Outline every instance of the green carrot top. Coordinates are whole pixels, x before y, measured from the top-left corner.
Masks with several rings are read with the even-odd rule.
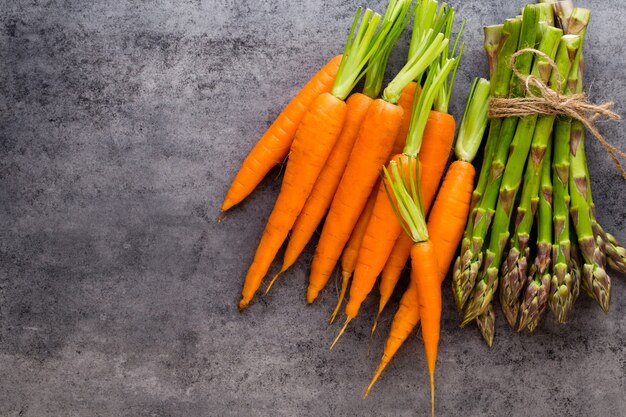
[[[376,51],[369,61],[365,73],[365,80],[363,93],[373,99],[379,96],[382,86],[383,79],[389,56],[397,40],[404,29],[415,9],[411,9],[412,0],[390,0],[382,20],[381,32],[387,34],[384,42]]]
[[[447,61],[450,56],[458,55],[459,59],[456,66],[454,67],[450,77],[445,77],[441,86],[439,89],[434,101],[433,106],[434,110],[443,113],[447,113],[451,95],[452,89],[456,75],[458,64],[463,52],[464,45],[462,43],[457,54],[457,47],[459,44],[459,40],[463,32],[466,23],[464,19],[456,36],[456,39],[452,48],[452,52],[450,54],[449,47],[444,50],[441,55],[441,67]],[[451,8],[443,32],[446,38],[451,39],[455,10]]]
[[[431,41],[433,36],[442,31],[446,21],[445,19],[448,8],[445,2],[439,8],[437,0],[418,0],[417,9],[415,14],[414,21],[409,49],[408,58],[410,59],[415,56],[419,56]],[[433,32],[428,31],[433,28]]]
[[[404,230],[414,242],[420,242],[427,241],[429,237],[426,223],[423,212],[419,190],[419,179],[418,164],[416,163],[408,169],[408,178],[401,173],[406,170],[394,160],[390,162],[390,170],[383,166],[383,174],[386,180],[382,182],[388,197],[392,203],[393,210]]]
[[[389,25],[383,27],[377,32],[381,16],[368,8],[364,13],[358,31],[355,32],[362,10],[358,8],[353,21],[345,47],[343,55],[331,93],[343,101],[365,73],[364,68],[370,59],[378,49],[385,38],[384,29],[389,30]]]
[[[468,162],[472,162],[476,155],[480,146],[487,125],[490,94],[490,82],[482,78],[476,78],[473,83],[460,126],[455,147],[455,154],[457,159]]]
[[[444,3],[437,13],[435,12],[427,27],[418,25],[418,30],[420,34],[413,45],[417,45],[409,56],[407,62],[394,78],[387,86],[383,92],[383,99],[391,103],[397,103],[398,100],[404,87],[412,81],[420,78],[433,61],[435,61],[449,44],[449,40],[442,31],[443,28],[450,17],[450,10]],[[436,10],[438,3],[434,0],[421,0],[417,6],[416,19],[420,21],[420,16],[434,4]]]
[[[456,58],[447,58],[442,62],[436,61],[432,63],[428,71],[428,74],[418,98],[413,107],[410,124],[405,146],[403,153],[408,156],[417,157],[421,147],[425,127],[431,110],[439,92],[451,73],[453,78],[460,60],[462,51],[462,45]],[[448,85],[451,87],[452,82]]]

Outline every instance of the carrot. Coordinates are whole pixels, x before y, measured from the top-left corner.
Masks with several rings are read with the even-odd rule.
[[[421,170],[420,181],[420,189],[424,208],[427,213],[435,196],[440,179],[443,175],[450,151],[454,140],[455,122],[454,118],[448,114],[434,111],[430,111],[424,131],[424,141],[419,154],[419,161]],[[407,234],[402,234],[398,223],[395,217],[387,218],[386,227],[387,232],[397,233],[396,238],[390,248],[386,245],[377,249],[381,258],[385,258],[385,263],[382,268],[382,275],[379,288],[380,296],[378,313],[372,328],[372,334],[375,330],[378,318],[389,300],[398,281],[401,273],[410,255],[410,250],[412,246],[412,242]],[[381,238],[373,236],[374,241]]]
[[[441,282],[445,279],[450,264],[463,233],[469,210],[469,203],[473,189],[475,172],[474,167],[471,163],[463,161],[454,161],[450,167],[443,182],[427,224],[428,232],[431,241],[435,247]],[[412,284],[409,284],[409,288],[402,297],[398,311],[394,317],[384,353],[375,375],[367,390],[368,394],[375,381],[419,320],[419,316],[415,319],[408,319],[405,313],[401,313],[403,303],[409,303],[408,299],[417,299],[417,291],[413,288],[414,294],[407,294]],[[390,285],[385,283],[383,270],[383,278],[380,283],[381,301],[384,293],[387,297],[385,304],[389,299],[397,281],[393,282],[391,289],[384,289],[382,285]],[[403,246],[408,239],[410,253],[413,242],[407,233],[403,233],[398,240]],[[400,326],[404,331],[400,334],[394,327]],[[404,268],[405,258],[400,268]],[[414,323],[412,327],[408,327],[409,323]],[[418,314],[412,311],[413,315]],[[406,333],[405,337],[401,336]]]
[[[343,252],[341,259],[342,279],[340,292],[336,306],[329,321],[332,325],[334,321],[343,301],[348,284],[356,265],[358,252],[362,242],[366,227],[372,212],[376,198],[376,194],[372,193],[368,199],[364,209],[360,215]]]
[[[314,183],[340,132],[344,121],[346,110],[346,104],[329,93],[325,93],[316,98],[303,120],[296,134],[280,192],[269,218],[258,247],[252,264],[247,273],[242,292],[242,298],[239,304],[240,309],[245,309],[256,292],[270,265],[296,219]]]
[[[435,249],[434,256],[439,269],[438,276],[439,286],[444,280],[457,247],[462,237],[471,202],[475,170],[471,162],[474,158],[482,139],[487,122],[487,111],[490,85],[488,81],[480,79],[474,82],[466,108],[455,149],[458,160],[451,165],[440,189],[428,220],[427,229],[430,242]],[[415,264],[421,255],[413,252],[419,244],[415,244],[411,250],[413,268],[411,282],[401,301],[401,305],[393,320],[390,332],[383,355],[375,374],[366,391],[366,395],[396,352],[418,322],[420,309],[424,300],[418,302],[420,289],[416,284],[422,275]],[[428,336],[424,335],[424,342],[429,344],[429,370],[434,368],[434,357],[436,357],[435,330],[430,327]],[[405,306],[413,306],[413,310],[408,310]],[[411,233],[411,240],[415,239],[415,234]],[[429,292],[441,291],[430,288]],[[427,331],[424,323],[423,333]],[[420,304],[416,311],[415,304]],[[432,318],[433,324],[436,318]]]
[[[364,207],[378,175],[378,169],[387,158],[399,129],[403,114],[402,108],[381,99],[377,99],[372,104],[360,129],[352,155],[359,156],[350,159],[331,205],[313,260],[307,293],[307,303],[312,303],[327,282],[358,218]]]
[[[284,256],[281,269],[274,277],[268,286],[266,294],[277,278],[284,272],[293,265],[306,246],[329,207],[340,181],[354,144],[361,124],[372,101],[374,101],[366,95],[358,93],[349,97],[347,101],[347,113],[345,122],[340,135],[306,202],[293,227]]]
[[[439,267],[437,262],[436,251],[432,242],[427,240],[422,242],[417,242],[413,247],[411,251],[412,279],[416,279],[419,304],[420,317],[422,324],[422,336],[430,379],[431,393],[432,414],[434,417],[434,376],[440,333],[440,323],[442,302]]]
[[[312,77],[288,104],[262,136],[247,156],[229,188],[222,204],[221,211],[225,212],[248,196],[256,187],[273,166],[284,160],[288,153],[300,123],[310,105],[320,94],[331,91],[343,55],[338,55],[333,58]]]
[[[409,142],[417,143],[417,149],[419,153],[420,173],[420,189],[424,211],[427,214],[436,192],[447,163],[454,139],[455,120],[447,111],[456,71],[456,66],[450,81],[444,80],[440,88],[432,99],[434,109],[425,114],[426,106],[422,104],[422,113],[417,114],[413,129],[409,133]],[[397,235],[390,247],[382,236],[372,235],[373,249],[379,254],[377,260],[383,264],[377,263],[374,271],[377,275],[381,273],[379,309],[372,328],[372,336],[376,329],[378,320],[395,287],[402,271],[409,257],[412,243],[408,237],[400,233],[399,224],[394,216],[387,216],[383,224],[377,226],[379,231],[389,237],[395,234]],[[449,37],[452,27],[452,17],[446,21],[445,32]],[[414,49],[413,41],[420,40],[424,35],[414,36],[410,49]],[[445,53],[442,57],[442,63],[448,58]],[[456,52],[457,43],[455,43],[452,54]],[[463,30],[462,26],[457,37],[457,41]],[[458,55],[462,56],[462,45]],[[435,7],[430,4],[426,7]],[[451,16],[455,15],[452,9]],[[416,105],[420,104],[418,99]]]
[[[275,256],[301,211],[343,127],[347,106],[344,100],[363,73],[363,68],[384,38],[383,29],[378,33],[383,35],[374,37],[381,16],[368,9],[364,14],[359,30],[354,33],[360,14],[359,8],[350,32],[340,67],[331,93],[324,93],[317,97],[305,114],[294,139],[281,190],[264,231],[253,261],[246,276],[239,305],[240,310],[246,308],[258,289]]]
[[[391,0],[389,4],[382,23],[383,27],[389,26],[389,38],[377,51],[368,63],[366,72],[363,92],[352,95],[347,101],[347,114],[345,123],[340,136],[314,186],[293,228],[280,271],[275,276],[267,287],[266,294],[276,279],[292,265],[293,265],[312,236],[328,209],[341,179],[349,158],[361,124],[372,101],[379,95],[390,51],[407,23],[406,17],[411,4],[410,0]]]
[[[386,88],[382,99],[375,100],[370,107],[362,125],[349,161],[328,214],[313,260],[307,293],[307,302],[312,303],[327,282],[373,187],[380,167],[384,162],[391,151],[405,111],[396,104],[403,88],[430,65],[448,44],[448,40],[440,33],[434,37],[422,56],[408,62],[405,66]]]
[[[383,183],[379,188],[377,200],[360,249],[358,260],[350,290],[350,299],[346,306],[345,311],[348,322],[358,315],[359,308],[374,286],[377,277],[382,271],[396,241],[402,229],[400,223],[394,214],[393,202],[388,198],[387,193],[388,184]],[[406,145],[403,153],[392,158],[392,162],[413,170],[419,154],[426,126],[431,117],[429,112],[441,88],[447,85],[448,75],[459,65],[459,56],[442,62],[436,62],[432,65],[419,98],[414,106]],[[454,138],[454,119],[450,116],[445,120],[453,126],[446,126],[432,132],[429,139],[438,144],[432,148],[440,148],[440,142],[446,142],[444,159],[441,156],[441,151],[433,153],[443,160],[444,167]],[[446,141],[438,140],[440,131]],[[452,21],[448,20],[450,28]],[[417,178],[423,178],[422,174]]]
[[[437,259],[437,250],[430,239],[420,202],[419,194],[416,185],[418,178],[417,169],[414,174],[410,172],[407,179],[406,173],[401,173],[396,162],[391,160],[389,170],[383,168],[389,195],[389,199],[393,204],[402,226],[415,242],[411,250],[412,266],[412,272],[411,277],[417,288],[419,313],[422,324],[422,337],[430,376],[432,412],[434,417],[434,375],[440,331],[441,301],[440,270]]]
[[[350,291],[350,297],[345,310],[346,316],[350,319],[356,317],[360,306],[373,287],[377,276],[382,270],[388,254],[401,231],[401,226],[394,214],[394,208],[388,197],[386,189],[389,185],[381,183],[378,188],[376,200],[359,252]],[[407,170],[421,168],[416,159],[402,155],[395,155],[392,160]]]
[[[406,115],[410,115],[412,112],[414,100],[418,98],[421,90],[420,86],[414,81],[410,81],[403,90],[398,101],[398,105],[403,108]],[[411,117],[404,117],[398,135],[396,138],[391,154],[394,155],[399,154],[405,146],[406,139],[410,125]]]
[[[416,282],[412,278],[407,288],[400,301],[398,309],[391,324],[389,334],[386,341],[382,357],[371,381],[365,391],[363,398],[367,397],[376,381],[407,338],[419,322],[420,318],[419,311],[419,302]]]

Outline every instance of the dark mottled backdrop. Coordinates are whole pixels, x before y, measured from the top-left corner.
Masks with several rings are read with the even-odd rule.
[[[327,350],[337,328],[325,324],[337,291],[333,282],[314,306],[305,306],[304,293],[312,246],[307,249],[297,267],[283,278],[267,298],[260,298],[242,315],[235,309],[241,283],[280,184],[277,170],[272,172],[257,191],[219,225],[214,220],[226,188],[250,147],[304,81],[331,56],[340,51],[357,2],[381,10],[383,1],[207,1],[1,0],[0,15],[0,416],[400,416],[427,415],[430,407],[422,345],[415,336],[404,346],[365,402],[359,397],[378,360],[397,297],[384,316],[371,357],[367,357],[367,337],[375,305],[370,299],[335,351]],[[533,336],[511,332],[500,316],[493,350],[487,349],[474,326],[459,330],[446,281],[442,339],[437,374],[437,408],[440,416],[626,416],[626,278],[615,276],[612,308],[607,316],[585,296],[578,302],[569,326],[558,326],[550,316]],[[594,99],[611,98],[625,104],[626,18],[619,0],[583,2],[594,11],[586,51],[588,89]],[[486,74],[480,27],[517,14],[524,1],[453,1],[467,21],[466,52],[453,97],[452,113],[460,115],[472,77]],[[625,242],[626,187],[596,143],[591,142],[589,162],[601,221]],[[601,124],[609,140],[626,149],[624,123]],[[391,57],[390,73],[399,69],[408,47],[405,36]]]

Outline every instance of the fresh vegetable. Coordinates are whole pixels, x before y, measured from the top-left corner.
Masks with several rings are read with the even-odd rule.
[[[474,285],[482,259],[481,251],[493,213],[493,209],[497,195],[495,191],[499,186],[501,177],[508,154],[508,146],[513,135],[517,122],[517,118],[508,118],[491,124],[490,131],[485,151],[485,161],[492,161],[490,165],[484,162],[477,188],[478,197],[475,190],[473,199],[475,200],[463,241],[460,254],[455,263],[452,281],[453,293],[457,309],[462,311]],[[521,18],[507,19],[503,27],[495,74],[491,83],[493,97],[504,97],[509,95],[509,88],[512,72],[509,62],[519,43],[522,22]],[[529,35],[529,23],[524,26],[523,45],[527,47],[530,42],[526,39],[532,38],[534,44],[534,36]],[[527,20],[535,21],[535,17],[529,8]],[[489,195],[484,195],[487,184],[491,184]],[[497,134],[497,140],[491,141],[493,135]],[[487,164],[490,170],[484,169]]]
[[[374,185],[381,165],[385,162],[392,148],[404,115],[403,109],[396,104],[404,87],[421,73],[437,58],[449,42],[441,33],[432,37],[432,42],[424,48],[424,52],[410,60],[384,90],[382,99],[375,100],[370,107],[360,130],[349,161],[328,213],[313,260],[307,293],[307,302],[312,303],[326,284]]]
[[[289,103],[259,140],[245,159],[240,169],[236,175],[226,195],[221,207],[223,213],[246,198],[257,186],[273,166],[281,162],[287,157],[297,129],[309,107],[320,94],[330,92],[342,59],[342,55],[338,55],[332,59],[313,76]]]
[[[440,62],[432,65],[420,96],[415,105],[405,148],[402,154],[394,156],[393,160],[400,161],[409,168],[418,157],[424,138],[430,145],[429,151],[423,161],[420,156],[420,191],[426,195],[434,194],[448,158],[454,137],[455,124],[454,119],[447,111],[455,70],[458,66],[462,52],[462,45],[456,58],[458,38],[452,50],[453,59],[448,59],[448,53],[445,49]],[[381,183],[373,212],[364,237],[350,290],[350,298],[346,308],[347,321],[352,320],[358,313],[360,306],[372,289],[377,277],[382,271],[386,262],[401,231],[401,225],[394,215],[392,205],[385,190],[386,185]],[[445,20],[444,33],[448,38],[451,33],[454,14],[454,9],[450,8],[442,15]],[[432,177],[436,177],[437,184],[431,190],[427,187],[434,182]],[[429,173],[422,171],[425,165],[429,167]],[[438,171],[440,175],[428,175]],[[448,80],[448,74],[452,74],[451,80]],[[436,110],[431,111],[434,102]],[[426,127],[430,127],[426,137]],[[437,21],[429,24],[436,25]]]
[[[551,178],[551,147],[549,142],[541,168],[541,189],[539,193],[538,210],[536,256],[529,273],[521,304],[518,331],[527,328],[530,333],[536,328],[542,315],[546,308],[551,279],[552,228],[552,218],[553,190]]]
[[[511,327],[515,328],[520,304],[520,295],[528,273],[527,268],[530,250],[529,242],[537,205],[540,200],[540,187],[545,156],[552,153],[548,152],[555,116],[541,115],[537,119],[529,153],[520,201],[518,207],[512,236],[509,251],[502,264],[502,286],[500,290],[500,302],[505,316]],[[548,63],[544,57],[539,56],[535,58],[539,73],[551,74],[551,87],[556,90],[560,88],[561,92],[565,92],[566,84],[560,80],[560,74],[568,74],[580,46],[580,37],[576,35],[566,35],[561,37],[555,60],[557,73],[553,73]],[[542,275],[544,270],[548,267],[552,245],[551,234],[545,232],[537,246],[538,252],[545,245],[538,269]],[[540,220],[545,223],[547,228],[551,229],[551,211],[549,215],[544,213]]]
[[[501,180],[488,184],[483,201],[489,200],[497,183],[498,187],[497,203],[490,227],[486,224],[479,229],[483,234],[490,230],[490,238],[489,245],[483,253],[484,263],[472,295],[466,308],[462,324],[466,324],[485,312],[497,287],[500,263],[509,235],[509,224],[516,197],[521,184],[523,169],[530,149],[532,136],[537,122],[538,115],[521,117],[512,140],[506,150],[506,154],[501,153],[502,141],[499,145],[498,154],[494,159],[492,164],[502,160],[507,161],[501,176]],[[539,30],[535,5],[527,5],[524,9],[524,16],[520,46],[533,46]],[[555,55],[562,31],[553,27],[547,27],[539,45],[539,50],[553,59]],[[517,69],[526,74],[533,63],[533,55],[528,53],[519,56],[516,62]],[[548,71],[540,71],[539,60],[535,60],[531,73],[546,83],[550,75]],[[523,81],[516,78],[512,85],[513,92],[522,90]],[[525,27],[530,27],[526,32],[531,34],[526,36]],[[505,128],[501,128],[500,140]]]
[[[444,279],[463,234],[471,200],[475,171],[471,162],[477,153],[486,127],[490,86],[488,80],[476,79],[473,85],[459,131],[455,151],[458,160],[451,165],[446,175],[428,220],[427,227],[430,240],[435,250],[435,256],[439,270],[439,286]],[[366,396],[383,370],[417,324],[420,318],[418,290],[416,284],[419,274],[415,280],[412,279],[400,302],[400,307],[394,317],[382,357],[375,374],[366,391]],[[417,274],[418,269],[412,268],[412,274]]]
[[[377,276],[382,270],[395,241],[401,230],[401,225],[394,215],[393,207],[388,198],[386,190],[388,186],[383,178],[383,190],[378,193],[376,202],[359,253],[359,257],[350,288],[350,297],[345,309],[346,322],[340,334],[345,330],[347,324],[358,315],[360,305],[373,288]],[[450,73],[458,64],[458,58],[448,59],[441,68],[438,63],[432,64],[421,94],[414,111],[412,127],[409,132],[409,140],[403,154],[395,156],[392,161],[406,167],[410,170],[418,169],[417,158],[422,135],[412,135],[416,128],[423,131],[430,109],[439,89]],[[453,138],[454,134],[453,126],[451,132],[442,128],[443,134],[449,133]],[[450,124],[454,125],[454,120],[451,116],[446,127]]]
[[[434,377],[439,339],[441,310],[441,294],[440,279],[441,275],[434,246],[430,240],[423,212],[420,206],[417,185],[418,178],[417,168],[406,178],[404,173],[399,172],[398,164],[395,160],[390,162],[390,170],[384,169],[390,195],[389,200],[393,200],[400,218],[405,222],[403,226],[411,236],[415,243],[411,251],[412,265],[412,273],[411,278],[415,283],[417,288],[419,313],[422,324],[422,336],[430,377],[432,413],[434,417]]]
[[[245,279],[239,309],[245,309],[258,289],[275,256],[301,211],[343,127],[346,111],[345,99],[363,74],[364,67],[383,41],[389,27],[384,27],[376,32],[381,16],[369,10],[365,11],[358,31],[354,32],[360,15],[360,9],[356,15],[346,46],[345,52],[331,93],[324,93],[317,97],[305,114],[294,139],[280,192],[265,229],[254,258]]]
[[[565,323],[579,293],[580,285],[580,276],[577,272],[578,268],[572,256],[572,248],[569,209],[570,203],[569,186],[570,164],[569,160],[572,119],[561,117],[556,120],[554,132],[554,148],[552,165],[553,175],[553,223],[554,241],[552,250],[553,268],[548,297],[548,304],[559,323]],[[576,34],[580,37],[581,43],[567,78],[566,95],[571,95],[576,89],[578,83],[580,60],[582,56],[582,44],[590,16],[589,10],[583,9],[569,10],[564,7],[565,2],[555,8],[555,12],[562,27],[570,34]],[[573,25],[565,24],[569,22],[571,18]]]
[[[379,95],[382,85],[382,80],[390,52],[406,24],[411,0],[392,0],[389,4],[382,23],[391,27],[387,42],[380,47],[371,59],[366,71],[366,80],[363,92],[354,94],[347,99],[346,119],[340,135],[291,231],[289,242],[286,249],[281,269],[272,280],[268,286],[267,292],[280,274],[284,272],[293,265],[313,235],[317,227],[326,213],[336,191],[349,158],[361,124],[371,103]]]
[[[372,192],[367,201],[366,205],[359,218],[354,228],[343,252],[341,259],[342,279],[340,291],[336,305],[329,321],[333,323],[342,304],[350,280],[355,269],[359,251],[367,225],[371,216],[376,198],[376,193]]]

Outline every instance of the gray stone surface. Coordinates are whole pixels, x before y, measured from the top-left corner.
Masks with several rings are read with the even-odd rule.
[[[2,1],[0,7],[0,416],[398,416],[429,414],[428,380],[420,340],[415,336],[402,348],[367,400],[359,398],[376,365],[397,299],[388,307],[368,358],[367,338],[376,299],[372,296],[335,351],[327,349],[337,329],[326,324],[337,291],[333,282],[313,306],[305,306],[304,293],[312,246],[266,298],[260,297],[241,315],[236,308],[241,283],[280,184],[277,170],[272,172],[253,195],[218,225],[215,221],[221,199],[245,154],[301,84],[331,56],[339,52],[357,2],[381,10],[383,1],[130,1]],[[447,283],[437,375],[437,409],[440,416],[626,416],[626,281],[615,274],[613,305],[606,317],[586,296],[581,298],[568,326],[558,326],[550,316],[533,336],[511,332],[500,315],[494,348],[487,349],[473,326],[459,330]],[[625,16],[619,0],[583,2],[595,11],[587,45],[588,89],[594,99],[615,98],[621,111],[626,100]],[[452,112],[459,116],[472,78],[487,73],[481,46],[481,26],[516,14],[523,1],[457,1],[459,16],[467,17],[466,52],[454,94]],[[602,223],[625,242],[625,185],[597,144],[590,142],[590,168]],[[601,124],[609,140],[626,149],[623,123]],[[406,36],[392,55],[390,73],[400,68],[407,49]]]

